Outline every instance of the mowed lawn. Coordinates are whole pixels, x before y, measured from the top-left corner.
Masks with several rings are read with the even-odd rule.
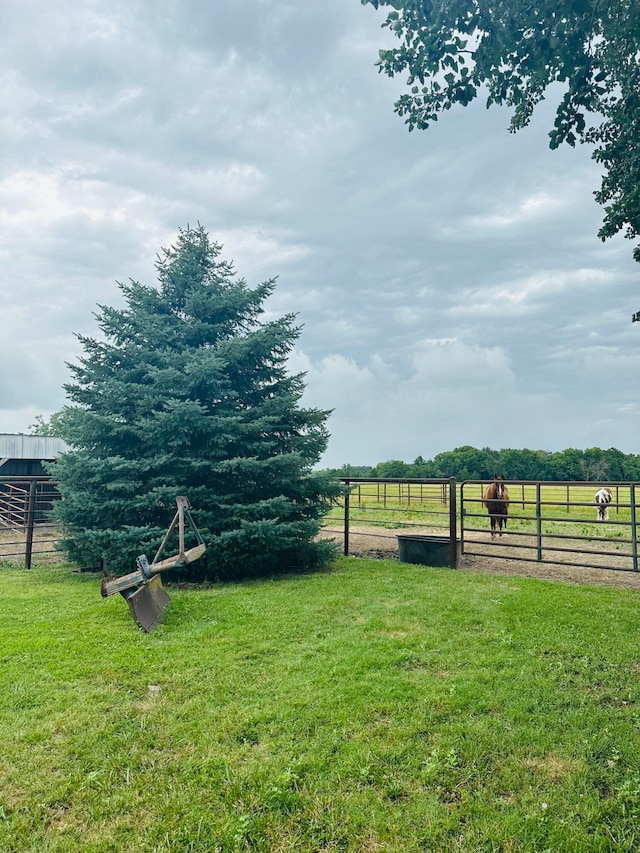
[[[329,572],[202,588],[171,588],[172,603],[161,626],[149,636],[136,627],[121,596],[101,600],[97,576],[73,573],[68,565],[25,571],[0,565],[0,850],[6,853],[48,852],[307,851],[466,851],[637,851],[640,847],[640,592],[581,586],[343,557]]]

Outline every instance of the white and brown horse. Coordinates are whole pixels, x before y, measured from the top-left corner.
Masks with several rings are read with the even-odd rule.
[[[597,520],[602,521],[609,521],[609,505],[612,500],[612,494],[611,490],[605,487],[601,487],[595,494],[595,501],[597,508]]]
[[[509,500],[509,495],[503,475],[496,475],[493,482],[487,488],[484,493],[483,502],[487,509],[490,519],[492,539],[498,530],[501,537],[503,525],[506,532],[508,514]]]

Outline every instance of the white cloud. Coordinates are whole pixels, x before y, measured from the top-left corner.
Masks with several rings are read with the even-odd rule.
[[[293,362],[307,366],[309,403],[332,410],[330,454],[333,463],[428,456],[462,443],[556,448],[599,444],[637,451],[637,331],[628,320],[637,307],[636,268],[623,238],[603,244],[595,237],[602,213],[591,197],[600,177],[587,149],[549,151],[547,134],[554,118],[551,98],[542,104],[525,132],[509,135],[507,113],[477,104],[451,112],[426,133],[408,134],[391,105],[402,84],[377,75],[377,50],[392,39],[373,8],[331,0],[321,6],[262,0],[206,5],[197,0],[157,5],[101,0],[79,5],[70,1],[6,0],[0,11],[4,50],[0,58],[0,245],[3,334],[0,356],[23,364],[19,379],[10,371],[0,379],[0,431],[23,427],[62,405],[67,361],[78,352],[74,332],[95,333],[95,303],[119,304],[118,280],[155,281],[154,258],[189,223],[202,222],[249,285],[279,276],[266,317],[297,311],[303,330]],[[609,413],[594,419],[594,406]]]
[[[597,288],[606,288],[611,282],[614,273],[601,269],[549,270],[541,269],[534,274],[514,280],[465,291],[466,299],[451,307],[451,314],[498,317],[528,314],[535,311],[542,311],[564,293],[570,291],[583,297],[586,290]]]
[[[515,225],[531,224],[536,220],[540,220],[556,213],[565,206],[565,201],[544,191],[535,193],[524,198],[514,205],[509,206],[505,209],[500,208],[483,214],[468,217],[467,222],[469,227],[485,231],[508,229]]]

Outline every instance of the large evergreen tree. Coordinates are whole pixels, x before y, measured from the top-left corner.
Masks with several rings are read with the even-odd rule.
[[[70,401],[58,419],[59,432],[73,448],[54,464],[63,498],[56,507],[63,532],[62,545],[74,561],[87,566],[105,560],[108,570],[120,573],[134,570],[136,556],[145,552],[152,556],[175,510],[175,496],[185,494],[194,506],[194,516],[209,548],[204,558],[188,567],[190,577],[233,578],[322,565],[333,553],[330,545],[315,541],[321,519],[338,487],[311,471],[327,444],[327,411],[300,407],[305,374],[289,375],[285,362],[300,331],[293,314],[265,322],[263,304],[276,286],[272,279],[251,290],[220,257],[221,247],[200,227],[181,231],[174,247],[162,251],[157,262],[158,288],[131,282],[119,285],[125,299],[125,308],[98,307],[99,337],[77,336],[85,354],[70,368],[74,381],[64,386]]]

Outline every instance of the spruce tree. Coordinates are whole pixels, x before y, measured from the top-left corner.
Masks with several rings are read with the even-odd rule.
[[[327,411],[301,407],[305,374],[289,375],[286,360],[300,333],[293,314],[265,322],[263,305],[276,286],[273,278],[251,289],[221,257],[221,248],[202,227],[180,230],[175,246],[161,251],[156,263],[158,287],[132,282],[119,285],[125,300],[125,308],[98,306],[99,337],[77,336],[85,355],[69,366],[74,381],[64,386],[70,401],[59,416],[60,434],[73,447],[52,466],[63,496],[56,509],[62,529],[61,547],[81,566],[104,563],[111,573],[134,571],[136,556],[146,552],[151,559],[175,511],[175,496],[186,494],[193,507],[193,516],[208,546],[205,556],[185,569],[189,579],[227,579],[318,567],[334,555],[334,547],[316,540],[321,518],[338,492],[336,483],[311,471],[328,443]]]

